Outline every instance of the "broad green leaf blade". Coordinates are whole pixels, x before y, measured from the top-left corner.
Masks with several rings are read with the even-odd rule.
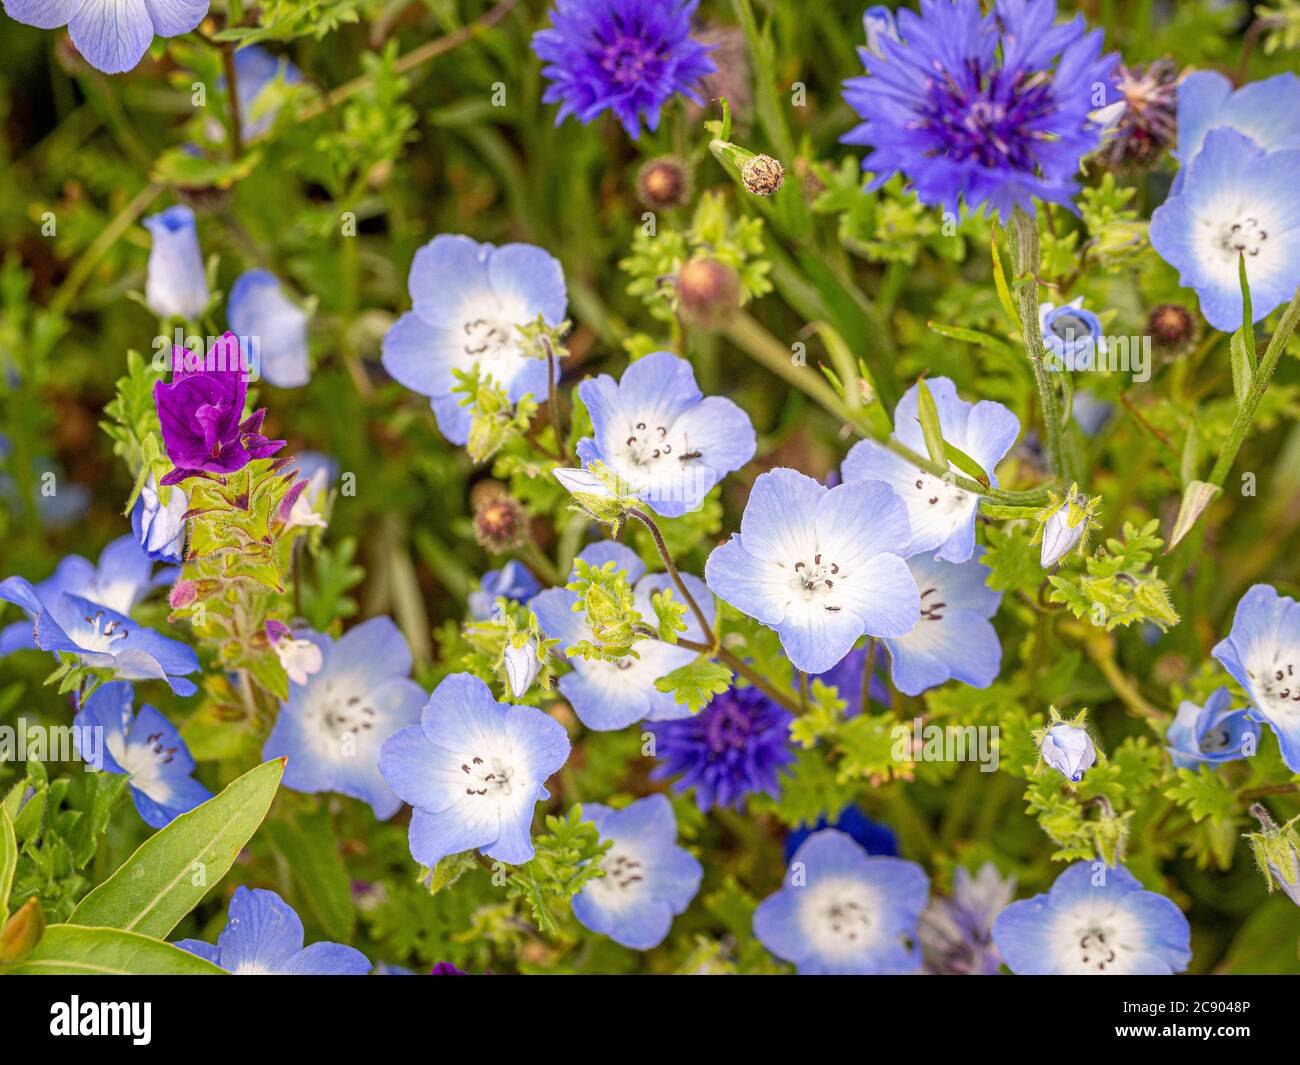
[[[22,975],[225,975],[219,967],[174,945],[143,935],[111,928],[59,924],[49,926],[38,945],[20,962],[7,969],[6,973]]]
[[[0,927],[4,924],[9,915],[8,903],[17,864],[18,853],[16,835],[7,809],[0,805]]]
[[[937,406],[925,381],[923,377],[917,381],[917,391],[918,417],[930,459],[945,466],[947,462],[946,453]]]
[[[351,884],[339,850],[329,813],[323,809],[309,814],[300,812],[292,821],[276,819],[267,822],[264,828],[274,848],[287,861],[296,889],[332,940],[346,942],[351,939],[355,924],[356,913],[351,891]]]
[[[213,799],[180,816],[144,843],[116,872],[84,898],[70,917],[71,924],[106,926],[163,938],[228,871],[238,854],[264,819],[276,792],[283,770],[283,761],[276,758],[244,774]]]

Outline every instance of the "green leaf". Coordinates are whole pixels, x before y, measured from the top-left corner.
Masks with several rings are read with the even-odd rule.
[[[658,691],[673,693],[675,702],[687,705],[692,714],[698,713],[711,699],[713,695],[725,692],[729,689],[732,676],[730,669],[706,658],[702,658],[677,669],[656,680],[654,685]]]
[[[1252,300],[1248,281],[1244,254],[1239,253],[1239,277],[1243,306],[1243,324],[1240,330],[1253,376],[1258,367],[1254,330]]]
[[[311,814],[300,814],[291,821],[275,820],[267,822],[265,828],[275,849],[285,858],[297,889],[332,940],[345,942],[351,939],[355,925],[356,913],[352,898],[350,882],[340,854],[328,811],[321,810]]]
[[[58,924],[47,927],[41,941],[22,961],[6,970],[8,974],[27,975],[226,975],[216,965],[171,944],[140,934],[111,928]]]
[[[976,461],[964,452],[944,440],[943,447],[945,458],[958,468],[962,472],[978,481],[985,488],[990,488],[990,480],[988,475]]]
[[[995,222],[991,230],[991,255],[995,287],[999,301],[1013,327],[1019,332],[1020,322],[1011,293],[1000,257],[997,244],[999,228]]]
[[[1230,362],[1234,395],[1239,406],[1244,403],[1253,383],[1253,372],[1248,344],[1246,342],[1243,329],[1237,329],[1230,338]]]
[[[918,417],[929,456],[933,461],[946,466],[946,451],[937,406],[925,381],[922,377],[917,383]]]
[[[0,805],[0,927],[4,924],[9,915],[8,902],[18,858],[17,842],[12,822],[6,809]]]
[[[142,845],[111,877],[87,895],[72,914],[71,923],[100,925],[164,937],[228,871],[240,851],[264,819],[280,783],[284,762],[275,758],[244,774],[211,800],[178,817]]]

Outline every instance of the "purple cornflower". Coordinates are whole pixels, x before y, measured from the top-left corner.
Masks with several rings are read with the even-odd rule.
[[[237,337],[229,331],[215,343],[205,360],[179,346],[173,349],[175,371],[171,383],[156,382],[154,391],[166,452],[177,467],[163,478],[161,485],[171,485],[203,473],[228,474],[240,470],[252,460],[270,456],[284,446],[285,441],[269,441],[260,431],[266,412],[263,407],[244,420],[243,414],[248,383]]]
[[[997,915],[1011,903],[1015,892],[1015,877],[1003,878],[993,862],[986,862],[973,877],[965,867],[957,867],[951,896],[932,898],[918,924],[918,936],[927,973],[943,975],[997,975],[1003,960],[992,940],[992,926]]]
[[[677,92],[698,104],[703,102],[694,87],[717,68],[707,56],[708,48],[690,37],[690,22],[699,0],[557,0],[551,14],[551,26],[534,34],[533,49],[545,65],[541,73],[550,82],[542,99],[547,103],[560,103],[557,125],[571,114],[586,125],[604,110],[612,111],[633,139],[639,138],[642,120],[652,133],[658,127],[662,106]]]
[[[864,120],[842,140],[871,147],[862,167],[875,175],[871,188],[877,188],[900,171],[907,176],[922,203],[957,210],[961,199],[971,211],[985,204],[1005,218],[1018,206],[1032,211],[1032,198],[1069,205],[1079,186],[1075,180],[1081,158],[1099,146],[1103,125],[1092,113],[1121,100],[1113,75],[1119,56],[1101,54],[1102,31],[1088,31],[1081,17],[1057,26],[1055,0],[997,0],[992,12],[983,14],[979,0],[921,0],[921,13],[898,11],[898,42],[883,34],[876,41],[880,54],[859,50],[868,75],[847,80],[844,98]]]
[[[679,792],[695,786],[697,805],[702,812],[719,805],[740,809],[747,794],[762,792],[776,797],[780,790],[780,770],[794,759],[788,745],[789,729],[793,716],[753,687],[732,690],[714,697],[710,703],[695,716],[647,726],[655,734],[660,765],[651,773],[652,780],[680,776],[673,788]]]

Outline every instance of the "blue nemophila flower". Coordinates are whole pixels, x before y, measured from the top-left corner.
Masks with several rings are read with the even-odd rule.
[[[1259,716],[1276,732],[1284,762],[1294,772],[1300,772],[1300,606],[1293,598],[1280,596],[1273,587],[1261,584],[1251,587],[1238,603],[1229,635],[1214,647],[1212,654],[1245,690]]]
[[[102,762],[97,768],[105,772],[127,774],[134,804],[142,819],[153,828],[162,828],[178,816],[212,798],[212,793],[193,778],[195,763],[177,729],[155,708],[144,704],[137,713],[133,713],[133,691],[131,685],[123,681],[113,681],[98,686],[87,699],[74,720],[74,739],[83,758],[89,755],[80,739],[85,729],[97,729],[101,738],[98,748]]]
[[[898,12],[897,32],[901,42],[884,32],[874,38],[880,54],[860,51],[867,74],[845,82],[845,100],[865,120],[842,139],[872,148],[861,165],[875,175],[871,188],[878,188],[899,171],[908,177],[922,203],[958,210],[960,200],[972,211],[985,204],[1006,218],[1016,206],[1032,211],[1033,198],[1071,206],[1081,159],[1099,146],[1103,127],[1092,113],[1120,99],[1112,79],[1118,56],[1101,54],[1102,31],[1088,32],[1081,17],[1057,26],[1055,0],[997,0],[992,11],[985,15],[978,0],[922,0],[920,15],[904,9]]]
[[[618,383],[606,374],[580,383],[579,394],[591,415],[594,436],[582,439],[576,447],[583,464],[602,463],[623,482],[625,493],[640,499],[663,517],[676,517],[699,508],[706,495],[727,473],[737,470],[755,455],[755,432],[747,414],[728,398],[701,395],[690,363],[668,352],[656,352],[631,363]]]
[[[144,219],[143,224],[153,237],[147,267],[145,297],[149,309],[162,318],[195,319],[206,309],[210,296],[205,267],[198,239],[194,212],[187,206],[177,205]]]
[[[898,839],[889,827],[867,817],[858,806],[851,805],[844,808],[835,820],[820,818],[811,828],[799,827],[792,829],[787,833],[784,843],[785,859],[788,865],[797,849],[812,835],[829,828],[837,830],[850,836],[868,855],[885,856],[898,856]]]
[[[155,588],[169,583],[179,572],[173,568],[160,569],[155,575],[153,562],[133,536],[123,536],[109,543],[100,554],[96,565],[79,555],[64,556],[50,577],[33,585],[18,577],[0,583],[0,599],[20,605],[29,614],[30,621],[12,623],[0,630],[0,656],[21,649],[36,649],[32,624],[40,612],[30,601],[54,602],[65,593],[78,596],[126,615]]]
[[[1240,327],[1244,316],[1238,265],[1243,258],[1250,289],[1253,321],[1258,322],[1291,297],[1300,282],[1300,209],[1294,195],[1295,174],[1300,171],[1300,150],[1267,152],[1243,134],[1231,129],[1214,129],[1206,135],[1203,148],[1187,168],[1181,190],[1154,211],[1150,227],[1150,242],[1163,259],[1179,271],[1179,284],[1196,290],[1204,316],[1214,328],[1230,332]]]
[[[800,975],[899,975],[917,972],[921,962],[915,937],[918,919],[926,904],[930,882],[919,865],[895,857],[871,857],[848,836],[833,829],[814,833],[794,854],[782,889],[762,902],[753,915],[754,934],[771,953],[795,964]]]
[[[934,552],[942,560],[960,564],[970,558],[975,546],[975,523],[979,497],[948,481],[921,470],[872,439],[857,442],[842,463],[845,482],[882,481],[892,486],[906,505],[912,538],[906,553]],[[989,477],[991,486],[997,487],[996,465],[1013,445],[1020,430],[1018,418],[1003,405],[986,399],[973,404],[961,400],[951,379],[940,377],[926,381],[938,411],[943,439],[973,459]],[[911,387],[895,407],[893,438],[922,456],[927,453],[918,413],[917,387]]]
[[[1074,783],[1079,782],[1087,770],[1095,764],[1097,757],[1096,747],[1086,729],[1064,722],[1057,722],[1047,729],[1040,743],[1040,754],[1044,762]]]
[[[1015,878],[1002,878],[993,862],[986,862],[973,878],[965,867],[956,868],[952,896],[933,899],[920,918],[918,932],[926,972],[930,974],[961,975],[997,975],[1003,960],[991,938],[994,919],[1013,899],[1015,888]]]
[[[1092,369],[1097,355],[1105,355],[1108,349],[1101,322],[1097,315],[1083,306],[1083,297],[1058,306],[1046,301],[1039,305],[1039,325],[1046,348],[1057,359],[1048,361],[1049,368],[1055,370],[1063,368],[1071,371]]]
[[[470,594],[467,601],[470,616],[476,620],[486,620],[492,616],[497,598],[502,598],[512,603],[521,603],[538,594],[542,589],[535,576],[520,562],[511,559],[498,570],[491,570],[484,574],[479,588]]]
[[[112,671],[117,679],[133,680],[162,679],[179,695],[192,695],[196,686],[183,677],[200,669],[198,659],[191,647],[140,626],[114,606],[129,610],[139,595],[157,580],[148,576],[153,564],[130,535],[110,544],[101,557],[99,570],[91,572],[89,563],[77,555],[63,560],[54,576],[37,585],[17,576],[0,581],[0,599],[21,606],[34,621],[26,626],[32,635],[32,644],[17,639],[11,626],[5,630],[4,651],[33,646],[57,655],[64,651],[77,656],[82,666]]]
[[[958,565],[929,554],[915,555],[906,560],[920,593],[920,619],[908,634],[883,640],[890,653],[892,680],[899,691],[913,696],[952,679],[979,688],[987,687],[997,677],[1001,664],[1001,644],[990,620],[1000,606],[1003,593],[991,590],[986,583],[991,571],[978,559],[983,550],[979,550],[969,561]]]
[[[602,731],[620,729],[640,720],[663,721],[691,715],[689,709],[655,687],[655,680],[695,660],[698,653],[651,637],[635,642],[634,653],[616,661],[575,657],[567,659],[573,670],[558,680],[558,687],[586,727]],[[645,574],[645,566],[633,551],[618,542],[603,541],[587,546],[577,557],[597,568],[613,562],[633,588],[635,607],[645,620],[654,623],[653,595],[671,589],[675,600],[682,601],[669,574]],[[528,603],[546,637],[559,640],[561,651],[581,641],[596,639],[582,611],[574,612],[577,594],[562,587],[542,591]],[[710,623],[714,615],[713,599],[704,583],[689,573],[681,576]],[[697,620],[688,612],[682,638],[705,643],[712,637],[701,631]]]
[[[355,948],[333,942],[320,942],[304,947],[304,928],[296,912],[275,892],[241,886],[235,890],[228,909],[228,922],[214,944],[192,939],[176,941],[175,945],[209,961],[228,972],[239,975],[368,975],[372,967],[370,961]]]
[[[1250,718],[1247,709],[1232,709],[1232,694],[1227,688],[1219,688],[1209,698],[1203,707],[1186,700],[1180,704],[1174,721],[1166,732],[1166,744],[1175,767],[1193,769],[1203,763],[1218,764],[1252,756],[1259,749],[1260,725]]]
[[[639,138],[642,120],[652,133],[658,128],[662,106],[679,92],[697,104],[704,104],[695,88],[702,79],[716,70],[706,47],[691,39],[690,24],[699,0],[557,0],[550,13],[551,25],[533,35],[533,49],[544,64],[542,74],[549,82],[542,101],[560,104],[556,125],[571,114],[586,125],[604,111],[611,111],[633,139]]]
[[[398,811],[402,801],[381,775],[380,753],[385,741],[400,729],[417,724],[428,695],[410,676],[412,661],[406,639],[388,617],[376,617],[355,626],[336,641],[316,632],[305,633],[304,640],[319,650],[321,663],[315,674],[294,681],[263,749],[263,758],[287,757],[283,780],[285,787],[308,793],[337,792],[370,803],[377,818],[386,819]]]
[[[267,270],[255,269],[243,273],[231,288],[228,304],[228,320],[233,333],[250,339],[256,365],[265,379],[277,387],[290,388],[306,385],[311,377],[307,343],[307,313],[286,297],[276,277]]]
[[[434,691],[422,713],[420,726],[399,730],[384,744],[379,761],[383,777],[399,796],[414,807],[409,830],[410,851],[417,862],[430,868],[445,856],[477,848],[490,858],[516,865],[529,861],[534,853],[530,832],[535,803],[550,796],[543,783],[566,762],[571,747],[563,726],[537,708],[497,703],[484,681],[459,672],[444,679]]]
[[[155,474],[151,473],[148,480],[143,486],[132,510],[131,518],[133,533],[140,546],[150,559],[179,564],[183,559],[185,535],[185,522],[183,517],[188,508],[187,494],[178,486],[170,486],[167,504],[162,504]]]
[[[561,325],[567,311],[567,292],[560,262],[543,250],[527,244],[483,245],[465,236],[443,234],[418,250],[407,281],[414,309],[402,315],[383,339],[382,363],[390,375],[411,390],[429,397],[440,428],[449,441],[463,445],[468,441],[472,413],[462,402],[453,371],[477,370],[506,392],[512,404],[527,395],[547,395],[547,361],[525,355],[520,327],[535,323],[539,315],[551,326]]]
[[[156,36],[173,37],[193,31],[207,14],[211,0],[2,0],[5,11],[17,21],[43,29],[56,29],[66,25],[75,49],[95,68],[105,73],[114,74],[134,69]]]
[[[790,747],[789,729],[794,716],[753,687],[737,688],[715,695],[700,712],[650,726],[655,738],[655,753],[659,761],[650,778],[659,780],[677,777],[672,787],[679,792],[694,788],[696,805],[703,812],[715,806],[742,809],[748,795],[762,793],[775,798],[780,795],[782,770],[795,760]]]
[[[1070,865],[1057,879],[1048,893],[1011,903],[993,922],[993,940],[1009,968],[1018,975],[1169,975],[1185,970],[1191,959],[1190,930],[1186,917],[1170,899],[1145,889],[1127,869],[1082,861]]]
[[[636,950],[649,950],[659,945],[669,932],[674,917],[684,912],[697,892],[704,872],[698,860],[676,844],[677,826],[670,801],[663,795],[650,795],[618,811],[598,803],[582,804],[583,818],[594,823],[602,839],[612,841],[612,845],[598,860],[605,875],[589,882],[572,901],[573,914],[589,930],[606,935],[621,945]]]
[[[252,140],[272,127],[279,109],[280,95],[274,92],[266,92],[278,83],[292,85],[303,82],[302,72],[286,57],[276,55],[256,45],[241,47],[235,54],[237,93],[236,105],[239,113],[244,139]],[[224,137],[224,125],[217,136]]]
[[[1198,157],[1209,131],[1226,127],[1241,133],[1265,150],[1300,149],[1300,79],[1294,73],[1285,73],[1234,89],[1228,78],[1215,71],[1194,71],[1179,83],[1177,103],[1177,144],[1172,153],[1182,165],[1172,189],[1179,192],[1188,165]]]
[[[711,553],[706,564],[706,581],[711,591],[742,612],[775,629],[792,664],[808,673],[823,672],[839,662],[863,633],[880,637],[902,636],[916,624],[920,610],[918,589],[903,558],[911,537],[905,505],[888,485],[877,483],[843,484],[831,489],[792,469],[776,469],[760,475],[754,483],[741,523],[741,531]]]

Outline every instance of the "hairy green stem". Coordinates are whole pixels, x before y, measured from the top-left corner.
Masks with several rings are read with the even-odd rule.
[[[1016,208],[1013,217],[1014,240],[1012,246],[1015,292],[1023,340],[1038,394],[1044,425],[1045,444],[1049,465],[1054,473],[1078,484],[1082,479],[1077,455],[1066,443],[1064,419],[1046,361],[1047,355],[1039,324],[1037,276],[1040,260],[1039,238],[1035,219],[1020,208]]]

